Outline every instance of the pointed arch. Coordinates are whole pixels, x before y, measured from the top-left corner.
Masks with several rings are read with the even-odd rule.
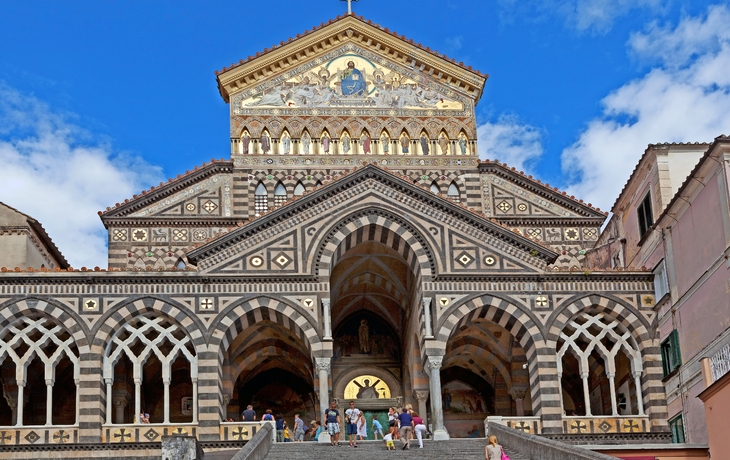
[[[408,155],[412,154],[411,150],[411,146],[410,137],[406,129],[404,127],[399,136],[398,142],[399,144],[399,153]]]
[[[279,138],[279,152],[277,153],[284,155],[288,155],[292,153],[292,138],[289,132],[288,128],[284,127]]]
[[[300,179],[295,186],[293,193],[293,196],[303,196],[306,191],[306,189],[304,185],[302,183]]]
[[[354,153],[353,149],[352,140],[347,128],[344,128],[340,135],[340,142],[339,153],[347,155]]]
[[[312,148],[312,137],[307,128],[303,128],[300,138],[300,143],[299,154],[308,155],[313,153]]]
[[[332,139],[329,132],[326,128],[322,130],[320,137],[320,149],[318,153],[321,154],[328,155],[333,153],[332,143]]]
[[[283,205],[287,200],[287,192],[286,188],[280,180],[276,185],[274,191],[274,207],[279,207]]]
[[[388,155],[392,153],[391,150],[391,137],[387,129],[383,128],[378,139],[379,153],[384,155]]]
[[[456,145],[454,154],[459,155],[471,155],[471,148],[469,138],[465,130],[463,128],[459,133],[456,141]]]
[[[448,199],[455,203],[459,203],[461,201],[460,196],[460,190],[458,185],[456,181],[452,181],[449,186],[448,188],[447,195]]]
[[[430,186],[430,191],[435,194],[437,194],[437,195],[441,193],[441,191],[437,181],[433,181]]]
[[[260,181],[257,186],[255,190],[255,200],[254,207],[255,215],[259,215],[268,211],[268,192],[266,187],[262,180]]]
[[[361,132],[359,142],[360,140],[360,154],[372,154],[372,149],[371,142],[372,140],[370,134],[366,128],[363,128]]]
[[[266,154],[271,153],[272,137],[268,129],[269,128],[264,128],[261,133],[260,137],[259,142],[260,151],[254,153],[259,153]]]
[[[431,142],[429,134],[426,129],[422,129],[419,135],[417,150],[419,155],[432,155],[434,152],[431,151]]]
[[[244,126],[241,131],[239,144],[238,149],[238,154],[246,154],[253,153],[251,150],[251,134],[248,129]]]
[[[442,129],[438,136],[437,142],[438,146],[438,155],[452,155],[450,140],[448,134],[445,129]]]

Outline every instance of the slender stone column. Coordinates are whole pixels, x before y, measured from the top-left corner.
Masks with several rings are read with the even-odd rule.
[[[142,382],[140,378],[134,378],[135,390],[135,409],[134,420],[136,420],[136,423],[141,423],[140,417],[141,409],[141,382]]]
[[[640,376],[641,378],[641,370],[633,373],[637,398],[638,414],[642,416],[645,415],[643,399],[643,394],[642,390]]]
[[[440,369],[442,365],[443,356],[428,356],[428,368],[430,373],[430,377],[432,413],[432,423],[434,431],[434,440],[449,440],[449,435],[445,428],[443,420],[442,395],[440,376]]]
[[[607,373],[608,381],[609,379],[610,394],[612,410],[612,415],[617,416],[618,414],[617,401],[617,397],[615,387],[615,379],[614,381],[615,373]]]
[[[590,404],[590,396],[589,392],[588,373],[586,372],[581,372],[581,376],[583,383],[584,397],[584,401],[586,413],[585,416],[591,416],[592,414]]]
[[[421,417],[424,421],[424,425],[428,426],[427,409],[427,402],[429,394],[429,390],[415,390],[416,398],[418,402],[418,412]]]
[[[433,338],[431,319],[431,313],[430,308],[432,299],[430,297],[422,299],[423,308],[424,308],[425,332],[425,338]]]
[[[18,381],[17,400],[17,415],[16,426],[20,427],[23,426],[24,392],[25,381]]]
[[[75,424],[78,425],[80,421],[80,399],[81,401],[80,394],[80,378],[79,380],[78,378],[74,380],[76,389],[76,393],[75,418]]]
[[[315,358],[319,381],[319,394],[320,406],[319,415],[321,418],[329,407],[328,398],[329,400],[328,387],[328,378],[330,373],[331,359],[329,358]],[[324,419],[322,419],[322,423],[325,423]]]
[[[106,424],[112,424],[112,391],[113,379],[104,379],[106,386]],[[78,408],[77,411],[78,413]]]
[[[170,411],[170,379],[163,379],[164,393],[164,419],[163,423],[168,424],[170,423],[169,417]]]
[[[198,381],[197,377],[192,379],[193,393],[193,398],[192,402],[193,404],[192,408],[193,416],[192,423],[198,423]]]
[[[323,339],[327,340],[331,339],[331,326],[330,303],[330,299],[328,298],[321,299],[323,307],[323,318],[324,334]]]
[[[114,397],[113,401],[115,412],[115,422],[113,423],[120,424],[125,424],[124,415],[124,408],[128,405],[129,401],[126,397],[122,396],[120,397]],[[110,415],[106,418],[109,420],[107,423],[111,423]]]
[[[52,397],[53,383],[54,383],[52,379],[45,379],[46,385],[46,425],[52,425]]]
[[[513,398],[516,404],[516,416],[524,416],[524,399],[527,392],[527,388],[517,386],[511,388],[510,393],[511,397]]]

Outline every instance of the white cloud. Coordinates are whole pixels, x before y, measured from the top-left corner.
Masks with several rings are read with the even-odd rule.
[[[31,96],[25,95],[0,82],[0,183],[4,184],[0,191],[1,201],[39,220],[64,255],[74,267],[107,267],[107,234],[96,212],[135,194],[160,180],[162,169],[145,163],[142,159],[115,152],[111,146],[97,139],[70,121],[71,115],[55,113],[44,103]]]
[[[711,7],[703,17],[686,17],[674,28],[660,27],[655,24],[650,25],[645,33],[633,35],[629,43],[636,56],[656,54],[664,61],[645,75],[622,86],[603,99],[603,114],[590,122],[577,141],[562,153],[563,170],[574,178],[573,183],[568,189],[571,193],[603,208],[611,206],[647,145],[651,143],[709,141],[730,129],[730,71],[730,38],[725,25],[730,12],[726,7]],[[678,53],[681,64],[671,61],[672,52]]]
[[[537,128],[522,123],[515,116],[502,116],[494,123],[488,122],[477,127],[479,154],[481,159],[498,160],[523,171],[528,164],[540,157],[544,151],[541,142],[541,133]]]

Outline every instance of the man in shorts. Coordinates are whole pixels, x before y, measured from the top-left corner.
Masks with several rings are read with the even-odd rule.
[[[336,445],[339,446],[340,429],[340,417],[339,412],[336,408],[336,402],[332,401],[328,410],[324,414],[324,418],[326,425],[328,434],[330,435],[331,445],[334,446]]]
[[[374,417],[373,416],[372,425],[372,430],[374,438],[376,441],[378,438],[378,434],[382,439],[383,435],[383,428],[381,423]]]
[[[251,422],[256,420],[256,414],[254,410],[252,405],[248,405],[246,409],[242,412],[242,420],[245,422]]]
[[[356,442],[357,428],[357,424],[361,415],[359,409],[355,408],[355,404],[354,401],[349,401],[349,408],[345,412],[346,418],[347,434],[349,437],[349,447],[358,447]]]

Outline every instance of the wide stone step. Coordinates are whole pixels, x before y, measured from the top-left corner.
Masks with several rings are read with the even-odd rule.
[[[373,460],[384,455],[402,458],[411,457],[421,460],[484,460],[484,448],[486,444],[486,439],[478,439],[439,441],[424,441],[424,448],[420,450],[416,441],[411,441],[410,450],[402,450],[400,441],[396,441],[396,451],[387,452],[385,445],[382,441],[369,441],[359,442],[357,448],[350,448],[346,442],[337,447],[333,447],[329,444],[309,442],[303,443],[278,443],[273,446],[265,460],[309,460],[341,460],[345,458],[349,460]],[[505,449],[512,460],[531,460],[516,454],[509,449]]]

